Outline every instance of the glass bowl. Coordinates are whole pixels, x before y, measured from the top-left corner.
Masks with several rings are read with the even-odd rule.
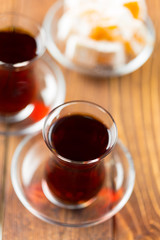
[[[11,174],[11,178],[14,189],[19,199],[25,207],[27,209],[34,215],[40,219],[49,223],[70,227],[87,227],[101,223],[109,219],[121,210],[127,202],[130,197],[133,190],[135,178],[134,164],[131,156],[129,152],[119,139],[113,150],[104,160],[106,175],[105,183],[92,204],[85,208],[73,210],[59,207],[48,200],[45,195],[42,188],[42,181],[44,173],[44,170],[46,163],[50,157],[51,152],[48,149],[44,142],[42,135],[36,135],[34,136],[28,136],[24,138],[17,148],[12,159]]]
[[[146,44],[140,53],[136,57],[132,59],[128,62],[122,65],[116,66],[112,66],[108,67],[104,65],[96,65],[96,67],[92,67],[92,68],[75,63],[67,58],[65,55],[65,49],[64,44],[60,43],[60,42],[57,38],[57,24],[59,20],[63,13],[63,5],[61,0],[53,4],[46,15],[43,25],[47,35],[47,48],[50,54],[63,66],[69,69],[85,74],[96,76],[106,77],[107,76],[119,76],[127,74],[132,72],[136,70],[142,66],[148,59],[151,55],[154,47],[155,37],[155,33],[153,24],[149,17],[148,18],[145,24],[148,31],[148,33],[150,37],[150,39]]]

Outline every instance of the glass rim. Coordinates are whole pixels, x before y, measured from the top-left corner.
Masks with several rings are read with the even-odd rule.
[[[117,126],[114,119],[108,110],[98,104],[97,103],[85,100],[71,100],[73,101],[68,101],[59,105],[50,111],[50,112],[46,117],[42,128],[42,132],[43,138],[45,142],[49,149],[56,157],[65,162],[72,163],[76,165],[87,165],[98,162],[99,161],[108,155],[112,150],[116,144],[117,142],[118,137],[118,133]],[[115,131],[115,140],[113,144],[110,148],[106,149],[105,153],[104,153],[98,157],[97,158],[83,161],[77,161],[66,158],[61,155],[57,152],[55,148],[51,148],[51,146],[48,142],[45,131],[46,125],[51,115],[59,108],[75,104],[78,104],[76,103],[82,104],[86,104],[91,105],[97,108],[105,113],[109,116],[113,123]]]
[[[27,66],[34,62],[36,60],[40,58],[44,53],[46,49],[45,41],[46,37],[46,34],[43,26],[34,19],[33,18],[26,15],[25,14],[17,13],[13,11],[9,11],[9,12],[0,13],[0,20],[3,17],[9,17],[13,16],[15,19],[22,18],[27,21],[31,23],[38,31],[40,36],[41,36],[42,46],[39,47],[37,44],[37,47],[38,53],[36,52],[37,53],[36,56],[29,60],[20,62],[18,63],[8,63],[0,60],[0,66],[4,66],[4,67],[12,69],[17,68],[22,68]],[[27,30],[26,32],[30,33],[33,38],[35,39],[31,32]],[[23,28],[24,27],[20,28],[25,31],[26,29],[25,27]],[[11,27],[10,23],[9,25],[8,23],[8,27]],[[0,29],[2,30],[6,28],[5,27]],[[14,24],[13,25],[14,27]]]

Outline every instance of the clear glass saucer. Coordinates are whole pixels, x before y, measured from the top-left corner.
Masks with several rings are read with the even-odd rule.
[[[44,121],[45,116],[55,107],[60,104],[64,102],[66,90],[65,81],[62,73],[60,69],[50,56],[48,54],[44,54],[44,56],[38,59],[35,66],[34,70],[38,81],[38,89],[36,99],[28,106],[23,110],[14,116],[10,116],[4,117],[0,116],[0,134],[9,135],[23,135],[28,134],[35,133],[39,132],[42,128]]]
[[[152,22],[148,16],[148,18],[145,24],[151,37],[152,41],[147,41],[147,43],[144,47],[140,54],[128,62],[123,65],[116,67],[115,66],[106,68],[108,67],[107,66],[99,65],[93,68],[88,68],[74,63],[67,58],[64,53],[65,51],[63,44],[59,44],[61,43],[57,40],[57,25],[58,21],[62,15],[63,13],[63,4],[61,0],[53,4],[46,15],[43,25],[47,35],[47,48],[50,54],[63,66],[67,68],[81,73],[90,75],[95,76],[105,77],[112,76],[119,76],[131,73],[141,67],[148,59],[151,55],[154,47],[155,37],[155,31]]]
[[[124,145],[123,145],[119,139],[112,153],[107,156],[104,161],[106,173],[106,178],[104,186],[99,193],[93,203],[92,203],[87,207],[82,209],[72,210],[56,206],[47,199],[42,189],[42,183],[45,165],[51,153],[45,144],[41,135],[34,136],[29,136],[25,137],[16,150],[12,160],[11,173],[11,178],[14,189],[19,199],[25,207],[27,209],[34,215],[42,220],[52,224],[56,224],[69,227],[85,227],[101,223],[109,219],[114,215],[121,210],[128,200],[133,190],[135,177],[134,165],[130,154]]]

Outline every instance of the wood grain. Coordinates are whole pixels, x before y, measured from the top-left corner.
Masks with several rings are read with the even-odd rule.
[[[2,234],[2,228],[4,216],[4,203],[5,193],[4,191],[5,187],[4,188],[5,184],[5,177],[4,177],[6,173],[6,164],[5,166],[6,154],[5,146],[6,141],[6,137],[4,136],[0,136],[0,238]]]
[[[136,180],[134,190],[130,199],[126,205],[115,217],[104,223],[94,227],[79,229],[66,228],[52,225],[42,222],[26,210],[19,201],[15,194],[11,184],[10,175],[10,168],[12,157],[16,147],[22,138],[12,137],[7,138],[8,149],[7,154],[5,148],[5,137],[0,136],[0,189],[2,193],[0,197],[0,208],[4,213],[2,221],[3,225],[2,240],[18,240],[25,239],[30,240],[34,239],[59,240],[88,240],[92,239],[97,240],[160,240],[160,138],[160,85],[159,81],[160,75],[160,33],[159,29],[160,21],[159,14],[160,4],[160,0],[147,0],[148,8],[149,13],[154,23],[157,37],[155,48],[151,58],[138,70],[133,73],[123,77],[107,78],[94,78],[76,73],[62,68],[66,81],[67,90],[66,95],[66,101],[70,100],[81,99],[92,101],[97,103],[109,110],[114,117],[118,128],[119,136],[131,152],[134,161],[136,172]],[[41,23],[47,10],[52,5],[53,1],[49,0],[38,0],[18,1],[8,0],[4,1],[0,0],[1,7],[0,12],[13,10],[33,17]],[[6,165],[6,172],[4,166],[4,160]],[[3,190],[5,194],[3,199]],[[5,184],[3,183],[5,177]]]

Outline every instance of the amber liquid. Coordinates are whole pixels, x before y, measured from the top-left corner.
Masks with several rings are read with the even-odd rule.
[[[13,67],[13,64],[21,63],[26,61],[30,61],[37,56],[37,44],[35,39],[29,33],[25,32],[22,29],[16,28],[12,29],[5,29],[4,31],[0,31],[0,60],[3,64],[0,67],[0,114],[10,114],[18,112],[26,107],[30,103],[32,102],[35,97],[36,93],[36,82],[32,66],[23,68]]]
[[[51,193],[59,199],[67,203],[74,204],[79,204],[87,201],[95,197],[102,187],[105,177],[105,171],[103,161],[99,161],[91,164],[87,164],[87,161],[99,158],[107,151],[107,147],[109,140],[109,135],[107,127],[103,125],[100,121],[90,116],[80,115],[69,115],[71,116],[64,117],[57,121],[50,129],[49,135],[50,143],[57,153],[63,157],[75,161],[71,163],[67,163],[66,161],[62,161],[56,158],[49,161],[46,167],[46,171],[45,176],[46,181]],[[86,162],[86,164],[75,164],[81,161]]]

